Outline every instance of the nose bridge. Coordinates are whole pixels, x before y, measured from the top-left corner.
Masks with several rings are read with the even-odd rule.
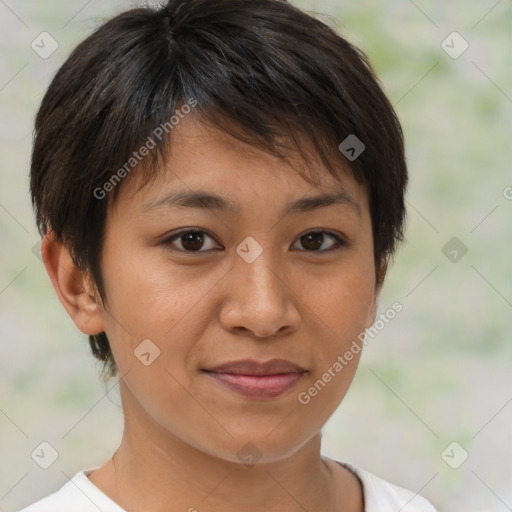
[[[253,300],[271,301],[276,299],[276,295],[279,295],[281,290],[280,281],[276,275],[279,270],[279,256],[271,245],[271,237],[264,239],[259,236],[259,242],[254,238],[250,236],[240,243],[236,250],[237,255],[233,264],[237,277],[245,295],[249,294]]]
[[[230,289],[227,294],[230,298],[223,305],[221,317],[225,328],[232,329],[244,328],[259,337],[267,337],[277,333],[285,327],[297,327],[300,317],[299,313],[293,305],[288,288],[282,277],[282,256],[277,249],[270,246],[272,237],[262,237],[257,241],[251,237],[247,237],[236,249],[236,253],[232,262],[231,273],[229,285]]]

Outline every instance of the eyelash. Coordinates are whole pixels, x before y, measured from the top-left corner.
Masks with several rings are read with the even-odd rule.
[[[212,250],[201,251],[203,250],[195,251],[189,251],[182,249],[172,247],[172,243],[184,235],[191,233],[206,235],[214,240],[214,237],[204,230],[198,229],[189,229],[191,228],[176,233],[162,241],[159,245],[163,246],[172,251],[193,255],[197,254],[210,252]],[[319,233],[326,234],[337,242],[333,247],[325,250],[306,250],[305,252],[316,254],[329,254],[340,250],[347,247],[349,244],[340,236],[330,231],[317,229],[313,229],[299,236],[297,240],[311,233],[317,234]]]

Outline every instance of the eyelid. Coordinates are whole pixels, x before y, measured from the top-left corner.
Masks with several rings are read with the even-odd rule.
[[[187,251],[173,247],[171,244],[177,239],[181,236],[187,233],[192,232],[198,232],[206,235],[211,238],[220,246],[215,237],[203,228],[195,227],[187,227],[179,230],[170,235],[165,237],[159,244],[172,251],[184,254],[193,255],[205,253],[210,253],[212,250],[203,251]]]
[[[298,235],[295,241],[310,233],[321,233],[330,237],[336,241],[336,244],[332,247],[328,249],[315,251],[298,250],[307,254],[316,255],[329,254],[347,247],[350,245],[347,237],[339,232],[323,228],[309,228],[308,230]],[[203,228],[195,227],[187,227],[189,228],[184,228],[164,238],[159,244],[172,251],[189,255],[195,255],[204,253],[209,254],[213,249],[196,251],[188,251],[173,247],[171,244],[182,235],[191,232],[198,232],[206,235],[213,239],[216,243],[220,245],[217,241],[215,237]]]
[[[298,236],[296,240],[298,240],[304,236],[310,233],[321,233],[330,237],[336,241],[336,244],[332,247],[328,249],[316,251],[308,251],[302,250],[300,251],[311,255],[320,254],[328,254],[333,253],[349,246],[349,242],[347,237],[339,232],[323,228],[310,228]]]

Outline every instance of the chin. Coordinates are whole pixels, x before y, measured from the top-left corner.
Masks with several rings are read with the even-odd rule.
[[[212,450],[212,454],[228,462],[239,464],[250,467],[256,464],[269,464],[285,460],[301,449],[316,433],[316,431],[308,436],[303,432],[292,432],[288,429],[278,426],[281,420],[275,422],[273,429],[267,428],[260,430],[254,428],[243,431],[240,430],[234,433],[230,430],[233,436],[229,441],[229,445],[223,449],[218,445]]]

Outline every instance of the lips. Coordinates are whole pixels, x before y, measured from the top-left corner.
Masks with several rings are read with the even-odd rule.
[[[265,362],[260,362],[253,360],[242,360],[225,363],[203,371],[220,384],[246,397],[256,399],[270,399],[278,396],[293,388],[300,379],[307,371],[298,365],[284,359],[275,359]]]

